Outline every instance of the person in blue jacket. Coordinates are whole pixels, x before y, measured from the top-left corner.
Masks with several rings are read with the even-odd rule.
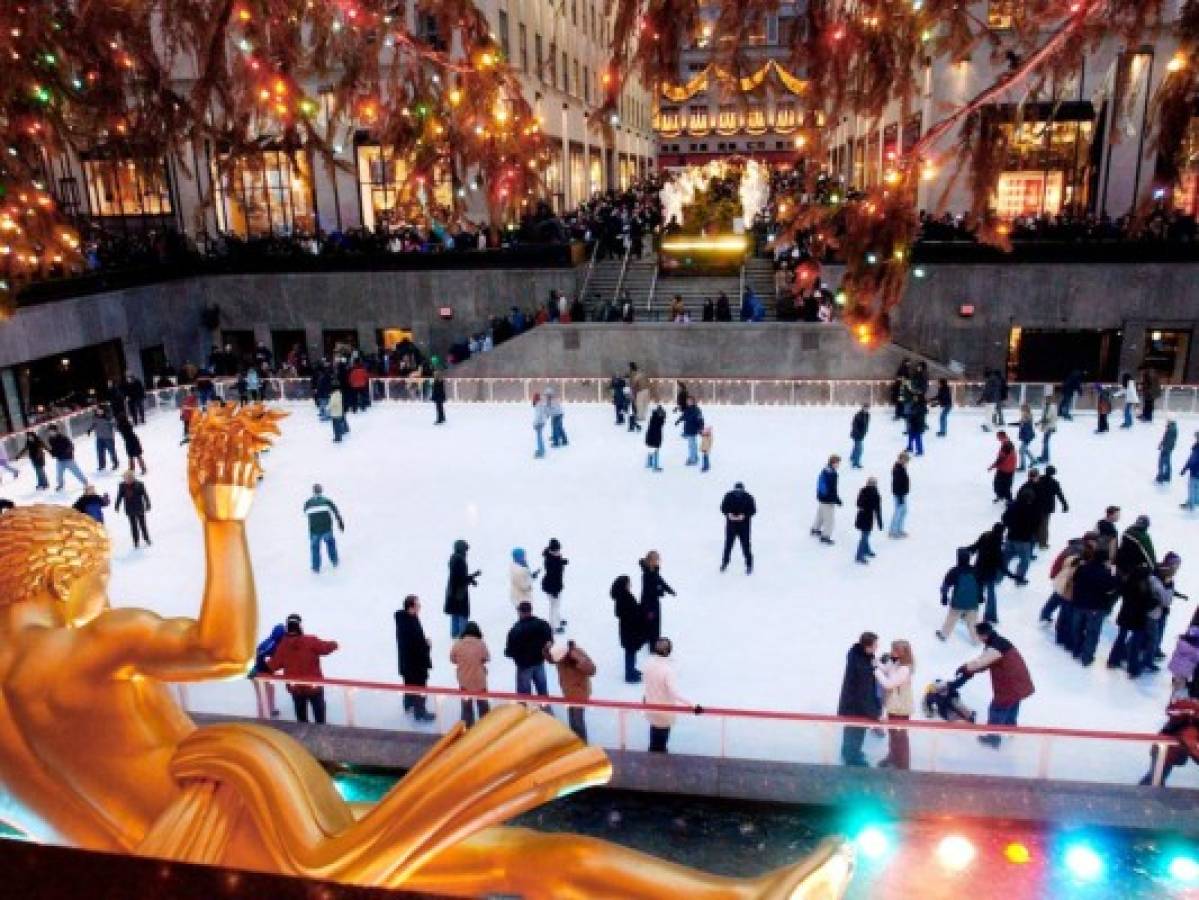
[[[686,465],[697,465],[699,461],[698,440],[704,428],[704,422],[701,410],[696,403],[694,397],[688,397],[681,415],[676,421],[676,426],[681,423],[683,427],[683,435],[688,443],[688,454]]]
[[[834,525],[835,506],[843,505],[838,492],[838,468],[841,461],[840,456],[835,454],[829,457],[828,463],[821,472],[818,479],[817,490],[818,508],[816,518],[811,529],[811,534],[820,538],[822,543],[832,545],[833,541],[831,536]]]
[[[253,680],[262,675],[270,675],[271,671],[265,661],[273,656],[280,640],[287,633],[284,624],[276,624],[267,638],[260,642],[255,651],[255,662],[247,677]],[[275,701],[275,683],[271,681],[261,682],[255,681],[254,685],[258,707],[258,718],[278,718],[280,714]]]
[[[1189,475],[1188,490],[1188,499],[1181,507],[1187,510],[1193,510],[1199,506],[1199,432],[1196,432],[1195,440],[1186,462],[1180,471],[1180,475]]]

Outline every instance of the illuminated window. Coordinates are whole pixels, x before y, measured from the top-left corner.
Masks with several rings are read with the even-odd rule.
[[[1014,23],[1014,16],[1017,0],[988,0],[988,27],[995,29],[1010,29]]]
[[[793,127],[799,124],[796,106],[791,103],[781,103],[776,106],[775,113],[775,125],[779,128],[788,128]]]
[[[303,152],[293,154],[283,150],[266,150],[237,157],[229,169],[215,177],[219,224],[221,229],[245,237],[256,237],[270,235],[313,234],[315,230],[315,215],[310,162]]]
[[[748,108],[746,112],[746,127],[753,129],[764,129],[766,125],[765,108],[755,105]]]
[[[360,145],[357,149],[357,164],[363,225],[369,230],[389,231],[404,225],[424,224],[427,219],[443,216],[452,206],[452,185],[449,176],[440,174],[434,179],[431,191],[429,185],[411,178],[409,168],[402,159],[397,159],[392,152],[376,145]]]
[[[1021,216],[1034,216],[1044,214],[1056,214],[1061,211],[1064,176],[1062,172],[1027,171],[1001,172],[993,200],[995,215],[1005,219]]]
[[[659,110],[657,117],[656,129],[663,132],[672,133],[677,133],[680,129],[680,110],[676,107],[664,107]]]
[[[693,106],[688,108],[688,122],[687,127],[690,132],[706,132],[709,127],[709,112],[707,106]]]
[[[161,216],[173,214],[166,165],[161,161],[150,162],[124,159],[87,160],[83,164],[91,215],[106,217],[137,216]]]
[[[735,106],[722,106],[719,111],[718,118],[718,129],[725,131],[730,131],[737,130],[740,126],[740,118],[738,110]]]

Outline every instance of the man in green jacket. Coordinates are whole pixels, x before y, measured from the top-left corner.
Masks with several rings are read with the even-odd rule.
[[[344,522],[336,505],[323,494],[323,487],[316,483],[313,487],[313,496],[304,503],[304,511],[308,520],[311,550],[311,564],[313,572],[319,574],[321,567],[321,543],[325,544],[330,562],[335,567],[339,564],[336,543],[333,532],[333,520],[336,519],[339,530],[344,531]]]

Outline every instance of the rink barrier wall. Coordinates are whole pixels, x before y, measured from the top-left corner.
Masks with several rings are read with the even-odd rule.
[[[685,379],[688,391],[702,405],[797,406],[890,406],[892,380],[732,379],[714,377]],[[444,379],[448,403],[531,403],[534,397],[552,387],[563,402],[611,404],[611,387],[607,378],[562,377],[552,378],[453,378]],[[371,378],[369,388],[372,402],[422,403],[430,400],[432,378]],[[308,378],[264,378],[262,398],[269,402],[312,402],[314,393]],[[1199,414],[1199,385],[1166,385],[1156,409],[1163,414]],[[1010,412],[1027,402],[1037,414],[1047,394],[1056,395],[1056,385],[1041,383],[1018,383],[1010,385],[1004,408]],[[147,391],[145,405],[147,417],[162,412],[177,412],[189,389],[183,386]],[[85,436],[93,415],[91,408],[39,421],[30,428],[40,431],[55,422],[74,440]],[[979,406],[982,382],[951,382],[955,408]],[[672,406],[678,390],[678,378],[646,378],[652,396]],[[1075,397],[1074,411],[1094,412],[1099,391],[1091,385]],[[27,428],[0,437],[10,459],[18,451]],[[213,382],[218,396],[225,400],[235,397],[232,378]],[[930,426],[935,423],[936,407],[929,411]]]
[[[265,685],[304,685],[327,688],[328,724],[424,734],[445,733],[458,722],[460,702],[482,700],[492,704],[537,702],[550,707],[578,708],[605,716],[604,728],[589,722],[589,742],[608,750],[633,750],[632,726],[653,713],[675,715],[675,734],[694,723],[715,724],[684,752],[721,759],[741,758],[740,745],[756,745],[747,756],[777,761],[839,765],[837,744],[843,729],[856,727],[908,734],[913,747],[911,770],[942,774],[1015,777],[1029,779],[1128,784],[1149,770],[1152,785],[1162,787],[1166,749],[1179,744],[1175,738],[1157,734],[1026,726],[1005,726],[913,719],[894,722],[834,715],[740,708],[680,706],[605,699],[571,700],[558,696],[535,697],[507,692],[471,692],[450,688],[330,678],[308,680],[266,675],[240,682],[221,682],[203,686],[178,683],[174,687],[180,704],[186,711],[209,714],[254,716],[271,722],[259,690]],[[1120,756],[1141,760],[1140,768],[1116,771],[1109,777],[1091,777],[1076,764],[1077,753],[1105,758]],[[436,723],[434,733],[400,713],[397,695],[422,696],[432,707]],[[1007,758],[1016,768],[998,772],[992,764],[1000,756],[995,750],[978,748],[977,739],[996,734],[1021,748]],[[762,729],[785,728],[788,737],[780,749],[761,754]],[[243,685],[234,703],[228,702],[231,685]],[[1071,777],[1056,776],[1054,766],[1063,766]],[[952,751],[962,749],[965,740],[970,750],[963,756]],[[277,690],[276,703],[285,698],[283,690]]]

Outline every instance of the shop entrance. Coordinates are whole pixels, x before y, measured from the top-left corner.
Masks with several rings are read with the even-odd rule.
[[[1162,383],[1173,384],[1180,384],[1185,381],[1192,335],[1190,330],[1151,329],[1146,330],[1144,348],[1142,358],[1142,366],[1156,370],[1160,374]]]
[[[1085,381],[1113,382],[1118,379],[1122,332],[1116,329],[1069,330],[1065,329],[1030,329],[1018,327],[1012,327],[1009,338],[1009,357],[1008,362],[1009,380],[1015,381],[1059,383],[1074,370],[1082,371]]]

